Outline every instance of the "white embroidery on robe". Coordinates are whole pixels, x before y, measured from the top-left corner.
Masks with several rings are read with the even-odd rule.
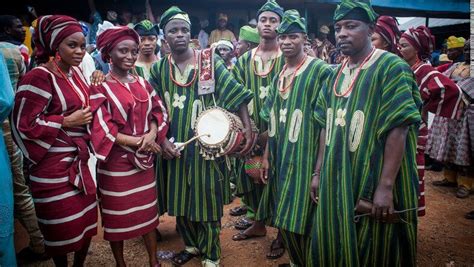
[[[202,104],[201,100],[198,99],[193,102],[192,112],[191,121],[191,128],[194,129],[195,127],[196,120],[199,115],[202,111],[203,110],[202,105]]]
[[[330,143],[333,127],[333,117],[334,113],[332,108],[328,108],[327,110],[326,119],[326,130],[325,141],[326,145],[329,145]]]
[[[295,109],[291,117],[289,132],[289,141],[292,143],[296,143],[298,140],[299,135],[301,130],[301,126],[303,122],[303,112],[299,109]]]
[[[250,116],[252,116],[254,112],[254,101],[253,99],[248,103],[247,108],[248,106],[248,112]]]
[[[358,148],[361,141],[362,134],[364,128],[365,116],[363,112],[359,110],[358,110],[356,111],[355,111],[352,117],[350,126],[349,135],[349,149],[351,152],[355,152]]]
[[[335,122],[335,126],[339,126],[344,127],[346,125],[345,116],[347,112],[347,110],[345,109],[338,109],[337,112]]]
[[[280,109],[280,113],[279,120],[281,123],[286,123],[287,110],[286,108],[284,109]]]
[[[173,107],[178,107],[179,109],[183,109],[184,107],[184,101],[186,100],[186,96],[185,95],[179,96],[176,92],[173,97],[174,101],[173,99]]]
[[[274,108],[272,108],[270,114],[270,120],[268,132],[268,136],[271,137],[275,136],[276,130],[276,118],[274,110]]]
[[[259,98],[262,99],[266,98],[268,96],[270,88],[270,86],[262,86],[261,85],[260,90]]]

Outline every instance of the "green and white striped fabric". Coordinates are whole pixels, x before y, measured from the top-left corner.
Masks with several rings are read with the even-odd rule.
[[[334,94],[333,88],[336,78],[335,72],[318,99],[315,116],[321,128],[325,128],[326,133],[324,161],[322,166],[319,190],[319,199],[312,236],[313,266],[416,266],[417,201],[418,178],[416,160],[416,146],[418,125],[421,119],[420,113],[421,101],[418,88],[410,67],[396,55],[377,49],[362,70],[354,85],[353,91],[346,97],[339,97]],[[402,214],[403,223],[391,224],[380,223],[368,217],[362,217],[358,223],[354,223],[354,208],[358,199],[363,198],[372,199],[382,171],[386,139],[391,130],[402,125],[410,126],[405,146],[405,154],[394,187],[394,206],[396,210],[416,209]],[[336,88],[338,94],[345,91],[355,77],[356,69],[350,69],[346,67],[343,71]]]
[[[310,199],[310,192],[311,176],[315,162],[318,149],[320,128],[313,116],[316,105],[316,101],[323,84],[332,72],[331,68],[320,59],[308,58],[301,69],[296,74],[292,87],[284,96],[278,90],[278,78],[274,79],[269,95],[260,114],[262,119],[269,122],[269,139],[268,143],[270,155],[270,175],[268,183],[264,190],[257,214],[257,219],[263,219],[275,227],[295,233],[305,235],[309,235],[313,216],[314,206]]]
[[[190,144],[181,153],[181,158],[166,161],[166,170],[167,196],[168,214],[172,216],[183,216],[192,221],[219,221],[223,214],[223,205],[230,199],[229,177],[226,173],[225,159],[221,158],[214,161],[206,161],[200,156],[198,146]],[[198,96],[198,84],[197,79],[188,87],[181,87],[175,84],[170,78],[168,58],[163,58],[152,66],[150,82],[166,104],[169,113],[170,123],[168,138],[174,137],[176,142],[185,142],[194,136],[193,127],[198,116],[204,107],[214,106],[211,94],[203,97]],[[252,99],[253,95],[251,91],[246,89],[233,78],[232,74],[228,72],[223,61],[215,55],[215,68],[216,90],[214,95],[218,106],[235,113],[242,103],[247,103]],[[184,83],[190,82],[196,69],[192,68],[187,68],[191,70],[185,72]],[[173,64],[173,75],[177,80],[180,75],[178,68]]]

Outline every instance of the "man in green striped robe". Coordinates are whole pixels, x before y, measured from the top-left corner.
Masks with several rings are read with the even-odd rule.
[[[311,174],[316,160],[316,154],[318,150],[318,134],[320,129],[314,117],[317,97],[323,84],[332,72],[331,68],[321,60],[306,56],[304,49],[304,45],[307,39],[306,23],[296,10],[289,10],[284,13],[281,25],[277,28],[279,46],[285,58],[285,65],[281,73],[273,81],[270,92],[260,113],[262,119],[269,123],[268,140],[262,163],[262,182],[266,183],[258,211],[259,215],[266,219],[268,223],[280,230],[283,236],[285,246],[289,253],[292,266],[305,266],[309,256],[310,233],[315,205],[311,202],[310,195]]]
[[[420,112],[421,102],[419,92],[412,72],[409,66],[394,54],[373,48],[370,41],[377,15],[368,3],[343,0],[334,14],[336,39],[341,51],[347,58],[331,77],[318,98],[315,116],[322,129],[320,139],[320,149],[312,183],[311,195],[314,201],[318,203],[312,236],[313,261],[307,266],[416,266],[417,205],[417,189],[418,185],[417,168],[415,157],[418,125],[421,119]],[[399,211],[400,221],[392,222],[395,210]],[[362,203],[370,204],[366,210],[359,209]]]
[[[165,140],[162,145],[163,155],[166,159],[167,205],[168,214],[176,217],[178,229],[184,241],[186,249],[179,253],[172,259],[175,264],[182,265],[193,257],[200,255],[204,266],[218,266],[221,254],[219,238],[220,228],[220,220],[223,214],[223,205],[228,200],[229,192],[229,182],[226,176],[225,162],[224,158],[210,161],[205,160],[199,153],[199,148],[194,144],[190,144],[181,152],[177,151],[171,141]],[[163,28],[166,40],[171,49],[171,61],[167,58],[163,58],[152,67],[150,80],[160,96],[165,102],[169,113],[170,123],[168,138],[174,138],[175,142],[185,142],[194,136],[193,128],[198,115],[203,109],[214,105],[212,94],[198,96],[198,75],[194,75],[200,67],[195,56],[200,52],[189,47],[190,31],[190,23],[188,15],[176,7],[171,7],[162,16],[160,24]],[[247,106],[253,95],[251,91],[247,90],[233,78],[232,74],[228,72],[222,60],[216,55],[214,59],[215,89],[214,97],[217,105],[229,111],[238,112],[246,129],[244,133],[246,137],[250,137],[250,120],[248,115]],[[248,141],[246,147],[252,144]]]
[[[234,77],[247,88],[253,91],[254,97],[248,106],[249,114],[258,127],[260,134],[258,140],[260,146],[265,146],[267,139],[267,122],[261,119],[259,114],[266,99],[269,94],[272,80],[281,72],[284,63],[284,59],[278,46],[276,29],[280,24],[284,10],[274,1],[268,1],[261,7],[257,13],[257,17],[258,21],[257,28],[260,39],[259,46],[240,56],[233,70]],[[264,221],[259,220],[255,221],[255,213],[258,208],[261,196],[264,186],[260,181],[255,181],[245,174],[245,167],[242,160],[240,163],[241,169],[240,175],[236,180],[236,188],[237,195],[242,196],[242,202],[247,205],[248,211],[246,217],[254,222],[251,227],[233,237],[235,241],[242,240],[266,234],[265,225]],[[266,256],[270,258],[275,258],[281,256],[284,252],[281,240],[273,243],[270,253]]]

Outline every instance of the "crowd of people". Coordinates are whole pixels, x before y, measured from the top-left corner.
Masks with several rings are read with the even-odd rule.
[[[242,26],[237,37],[227,27],[228,15],[218,14],[216,30],[207,33],[208,21],[201,21],[198,37],[192,40],[190,16],[177,6],[170,7],[156,20],[146,0],[148,18],[134,23],[126,15],[119,26],[116,13],[108,13],[104,22],[90,0],[93,22],[88,26],[66,15],[43,15],[34,20],[30,43],[24,44],[27,33],[18,17],[0,15],[0,118],[4,121],[0,155],[2,189],[0,193],[0,266],[16,266],[18,260],[53,260],[56,266],[68,266],[67,254],[74,253],[74,266],[84,266],[92,238],[100,230],[110,245],[117,266],[126,266],[123,241],[142,236],[152,266],[158,266],[159,217],[166,213],[176,218],[176,229],[186,247],[167,258],[175,265],[183,265],[198,256],[204,266],[219,266],[221,257],[220,233],[224,207],[236,196],[241,198],[241,206],[231,209],[231,216],[243,216],[234,227],[239,230],[231,239],[236,242],[266,235],[266,227],[278,228],[278,234],[271,244],[267,258],[276,259],[288,252],[290,262],[284,266],[416,266],[418,219],[425,214],[424,172],[427,160],[443,165],[443,179],[433,185],[457,187],[457,198],[470,197],[474,178],[474,80],[470,75],[470,41],[453,35],[446,40],[446,55],[438,54],[434,59],[435,39],[428,27],[421,26],[400,32],[396,18],[378,15],[367,2],[343,0],[334,11],[334,25],[321,25],[317,39],[310,40],[306,20],[295,10],[285,10],[274,0],[268,0],[257,12],[255,25]],[[242,124],[242,138],[237,152],[231,156],[206,158],[197,144],[186,145],[196,134],[197,119],[202,112],[215,106],[236,115]],[[15,255],[14,246],[14,217],[24,226],[30,238],[30,245]],[[330,26],[334,29],[336,46],[329,41]],[[474,219],[473,210],[465,218]]]

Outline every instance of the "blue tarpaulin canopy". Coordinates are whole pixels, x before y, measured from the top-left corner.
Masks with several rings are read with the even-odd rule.
[[[402,16],[434,17],[455,18],[469,18],[470,8],[470,4],[469,0],[411,0],[407,1],[395,0],[372,0],[371,3],[377,10],[389,10],[393,15]],[[340,0],[306,0],[307,3],[336,4],[340,2]]]

